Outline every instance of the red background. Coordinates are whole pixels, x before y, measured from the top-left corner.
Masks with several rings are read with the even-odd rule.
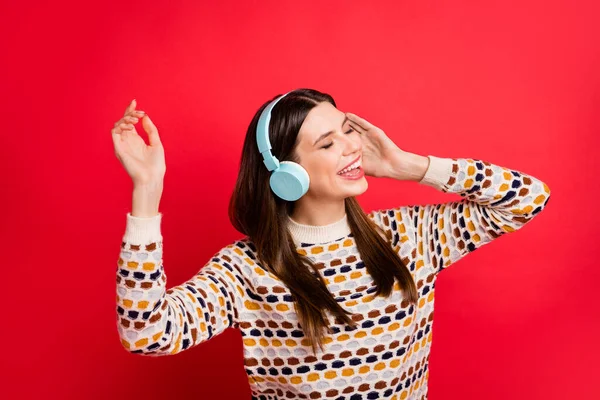
[[[235,180],[244,133],[254,113],[266,99],[297,87],[311,87],[333,94],[341,110],[354,112],[382,128],[402,149],[424,155],[477,158],[532,174],[547,183],[553,192],[548,206],[531,224],[480,249],[439,276],[433,342],[430,364],[429,399],[599,399],[600,316],[597,292],[600,270],[593,256],[598,247],[598,163],[600,35],[598,4],[592,1],[394,1],[382,2],[284,1],[229,1],[215,2],[49,2],[3,3],[0,10],[2,101],[1,108],[2,220],[2,390],[7,398],[88,399],[249,398],[240,335],[233,329],[175,357],[151,358],[128,354],[120,345],[115,322],[115,269],[131,199],[132,183],[114,154],[110,130],[133,97],[159,127],[168,165],[162,202],[165,264],[169,287],[186,281],[220,248],[241,236],[227,221],[227,203]],[[358,199],[366,210],[418,203],[448,202],[459,198],[415,183],[369,178],[369,190]]]

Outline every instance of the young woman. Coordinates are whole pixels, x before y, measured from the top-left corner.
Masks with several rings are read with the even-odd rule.
[[[249,124],[242,152],[239,173],[230,205],[229,217],[234,227],[246,236],[220,249],[190,281],[167,290],[162,261],[163,242],[160,227],[162,215],[158,210],[165,171],[164,151],[156,127],[144,112],[135,110],[135,99],[112,130],[115,153],[134,182],[132,212],[128,214],[117,271],[117,324],[123,346],[132,353],[155,356],[175,354],[207,341],[230,326],[242,331],[245,365],[253,398],[425,399],[427,395],[428,362],[432,336],[434,290],[437,274],[477,248],[505,234],[520,229],[545,207],[551,194],[548,185],[532,176],[480,160],[416,155],[400,149],[380,129],[356,115],[338,110],[332,96],[310,89],[298,89],[264,103]],[[415,181],[463,197],[460,201],[437,204],[403,206],[364,213],[355,197],[367,190],[365,175]],[[148,147],[133,127],[140,119],[149,139]]]

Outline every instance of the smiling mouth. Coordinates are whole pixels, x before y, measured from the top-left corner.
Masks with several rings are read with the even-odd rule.
[[[357,159],[343,169],[337,172],[338,175],[342,175],[346,173],[355,169],[360,169],[361,165],[361,157],[360,155]]]

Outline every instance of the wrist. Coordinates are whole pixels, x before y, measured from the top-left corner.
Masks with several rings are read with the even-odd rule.
[[[392,167],[391,178],[401,180],[414,181],[419,182],[424,177],[429,166],[430,161],[428,157],[404,151],[401,150],[392,163]]]
[[[162,191],[164,185],[164,181],[160,180],[155,180],[146,182],[140,183],[138,183],[134,182],[133,186],[134,192],[135,190],[142,191],[148,191],[146,192],[155,191]]]
[[[146,184],[134,187],[132,199],[132,210],[131,215],[137,217],[144,218],[156,216],[159,212],[159,206],[162,193],[162,184],[152,184],[150,185]]]

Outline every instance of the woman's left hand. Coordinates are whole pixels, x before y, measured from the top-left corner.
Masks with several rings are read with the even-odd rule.
[[[377,177],[394,177],[395,171],[403,165],[405,160],[404,155],[406,152],[402,150],[385,134],[383,130],[375,126],[366,120],[349,112],[345,113],[349,120],[352,128],[359,132],[363,144],[362,157],[362,166],[366,175]]]

